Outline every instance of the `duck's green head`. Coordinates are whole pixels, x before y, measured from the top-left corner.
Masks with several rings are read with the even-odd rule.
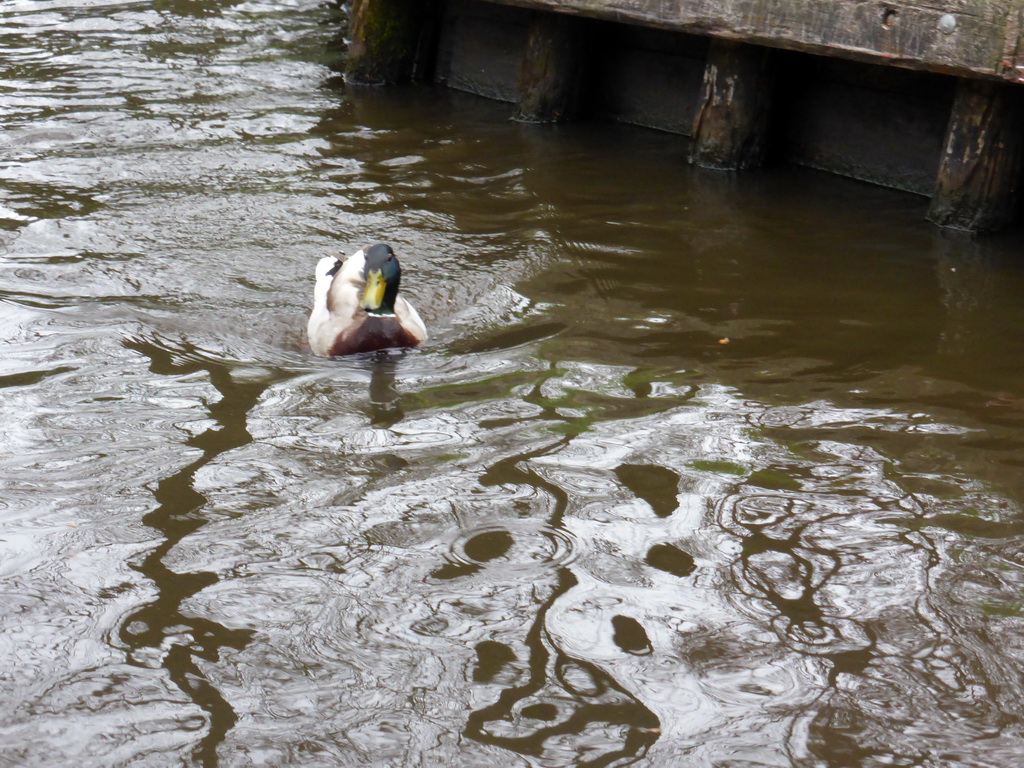
[[[372,315],[394,315],[394,306],[400,284],[401,270],[398,260],[391,248],[385,244],[376,244],[366,249],[364,253],[365,262],[363,275],[366,284],[361,303],[362,308]]]

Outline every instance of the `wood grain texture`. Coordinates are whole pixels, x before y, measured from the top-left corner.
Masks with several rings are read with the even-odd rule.
[[[724,170],[738,170],[759,167],[764,160],[767,152],[770,115],[774,81],[773,51],[763,47],[715,39],[710,47],[694,131],[694,142],[691,155],[692,162],[703,167]]]
[[[349,49],[345,67],[345,77],[349,82],[368,85],[394,84],[411,78],[419,45],[424,7],[415,0],[355,0],[352,4]]]
[[[1016,215],[1024,144],[1024,91],[1004,84],[965,80],[960,80],[951,115],[934,194],[927,218],[941,226],[975,232],[994,231],[1010,223]]]
[[[518,80],[532,13],[522,8],[459,0],[451,0],[446,3],[445,20],[439,48],[439,58],[436,70],[436,81],[454,89],[501,101],[515,103],[518,95]]]
[[[493,0],[500,3],[672,29],[776,47],[884,63],[969,77],[994,78],[1024,82],[1024,46],[1020,42],[1024,0],[900,0],[890,2],[849,0]],[[953,16],[953,27],[939,22],[948,14]]]
[[[553,14],[537,13],[531,20],[519,75],[517,105],[514,119],[523,122],[539,123],[560,122],[575,118],[580,104],[586,69],[587,38],[584,20]]]

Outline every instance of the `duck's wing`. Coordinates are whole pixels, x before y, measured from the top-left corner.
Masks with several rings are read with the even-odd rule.
[[[354,333],[365,319],[365,312],[361,316],[351,313],[344,315],[340,315],[330,312],[324,307],[315,308],[310,316],[307,327],[307,335],[311,351],[315,354],[323,356],[331,356],[340,338],[346,337]]]
[[[428,335],[425,325],[417,311],[410,303],[399,295],[395,303],[395,313],[402,327],[416,340],[415,343],[419,344],[426,340]]]
[[[317,281],[314,290],[314,302],[307,326],[307,334],[311,350],[317,355],[328,356],[338,337],[351,331],[364,319],[360,309],[360,298],[363,288],[362,272],[364,261],[363,251],[359,250],[350,256],[339,266],[336,257],[326,257],[318,264],[316,272]]]
[[[339,270],[335,273],[326,293],[326,307],[331,313],[343,317],[351,317],[359,309],[362,295],[365,288],[365,282],[363,275],[365,264],[364,250],[360,249],[345,260]]]

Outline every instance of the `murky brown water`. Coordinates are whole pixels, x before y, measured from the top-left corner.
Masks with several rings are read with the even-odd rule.
[[[333,14],[312,0],[7,1],[1,9],[0,307],[4,345],[0,368],[0,766],[744,766],[1010,766],[1024,759],[1024,546],[1024,271],[1020,236],[975,241],[943,234],[921,222],[925,201],[793,169],[736,177],[688,169],[678,137],[607,125],[532,127],[508,123],[509,106],[427,88],[345,91],[327,69]],[[408,270],[403,284],[434,332],[426,347],[394,360],[318,361],[299,346],[317,258],[379,239],[395,244]]]

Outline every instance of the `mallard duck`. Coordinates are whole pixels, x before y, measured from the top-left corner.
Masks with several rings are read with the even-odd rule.
[[[399,262],[390,246],[383,244],[377,244],[357,251],[343,261],[333,256],[321,258],[316,268],[313,308],[308,321],[307,332],[311,351],[320,356],[339,356],[388,348],[417,346],[427,338],[426,328],[418,313],[405,299],[397,296],[401,275]]]

